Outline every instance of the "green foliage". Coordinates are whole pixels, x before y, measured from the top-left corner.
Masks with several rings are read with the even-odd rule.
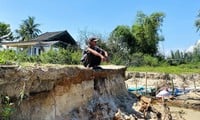
[[[172,50],[171,52],[171,56],[167,58],[167,62],[171,65],[179,65],[184,63],[184,59],[185,55],[184,53],[179,51],[178,49],[177,51],[173,52]]]
[[[28,19],[23,20],[22,24],[21,24],[19,29],[16,30],[16,33],[18,33],[18,37],[19,37],[24,41],[30,40],[31,39],[37,37],[40,32],[41,34],[41,31],[37,28],[41,25],[36,23],[35,22],[35,17],[30,17],[29,15]]]
[[[187,63],[196,63],[200,61],[200,46],[196,46],[193,51],[194,52],[191,52],[185,53],[178,50],[174,52],[175,51],[171,51],[171,55],[167,58],[167,62],[171,65],[179,65]]]
[[[132,25],[131,29],[129,26],[121,25],[116,27],[111,33],[108,40],[108,47],[109,55],[111,55],[110,58],[113,64],[131,66],[140,66],[144,65],[155,66],[159,65],[159,60],[164,60],[160,56],[156,57],[152,57],[152,56],[156,56],[158,53],[158,45],[159,41],[163,41],[164,37],[159,35],[159,32],[161,32],[160,28],[162,25],[163,20],[165,16],[163,13],[153,13],[149,16],[148,16],[141,12],[138,12],[136,20],[136,22]]]
[[[168,73],[176,74],[191,73],[200,73],[199,67],[200,65],[200,63],[197,63],[193,64],[184,64],[175,66],[165,65],[167,64],[163,65],[162,65],[154,67],[149,66],[135,67],[128,67],[128,71],[132,71],[145,72],[153,72]]]
[[[128,64],[126,63],[128,60],[128,55],[120,53],[119,51],[118,53],[111,55],[113,56],[108,56],[111,58],[110,61],[112,64],[119,65],[124,65]],[[123,60],[126,59],[126,61]]]
[[[73,51],[71,54],[71,63],[69,64],[80,64],[80,60],[82,56],[82,51],[80,50],[76,51]]]
[[[179,65],[180,68],[185,69],[199,69],[199,73],[200,71],[200,62],[195,62],[197,63],[192,62],[191,63],[185,64],[183,64]]]
[[[13,50],[2,50],[4,51],[0,51],[0,64],[8,64],[6,65],[14,63],[18,62],[16,63],[25,62],[33,62],[37,61],[36,58],[37,60],[37,56],[29,56],[28,57],[27,52],[26,50],[22,51],[19,51],[17,52]]]
[[[135,48],[135,39],[132,34],[131,31],[130,27],[129,26],[125,26],[121,25],[122,26],[117,26],[112,32],[109,39],[109,47],[110,45],[112,50],[113,49],[116,51],[121,50],[125,52],[132,53],[134,52]]]
[[[1,95],[0,98],[1,103],[0,104],[0,120],[10,120],[11,115],[12,115],[15,110],[15,106],[13,102],[12,104],[9,96],[5,96]],[[25,86],[25,81],[24,84],[21,90],[20,89],[19,97],[18,106],[22,101],[24,96]]]
[[[126,65],[129,66],[140,66],[144,65],[143,53],[135,53],[131,55],[130,58],[132,59],[130,59],[128,64]]]
[[[13,62],[21,63],[22,62],[32,62],[41,63],[62,64],[78,64],[80,63],[80,59],[82,55],[82,54],[81,50],[76,49],[72,49],[68,48],[70,49],[52,49],[47,52],[45,52],[38,56],[28,56],[27,51],[28,50],[21,51],[16,52],[12,50],[8,50],[0,51],[0,64],[5,64]]]
[[[106,43],[108,42],[100,38],[97,42],[98,46],[106,51],[110,51],[110,48],[108,44]]]
[[[25,51],[20,51],[15,53],[16,55],[15,54],[16,58],[16,61],[19,62],[23,62],[28,61],[29,57],[27,54],[27,50],[23,50]]]
[[[200,45],[199,45],[195,48],[194,49],[194,50],[192,54],[192,62],[196,62],[200,61]]]
[[[0,64],[10,64],[10,63],[15,61],[15,59],[12,59],[16,57],[15,51],[11,50],[3,50],[5,51],[0,51]]]
[[[132,54],[124,53],[121,51],[119,51],[114,54],[109,56],[110,58],[110,62],[113,64],[119,65],[132,66],[140,66],[144,63],[143,60],[143,55],[142,53],[138,53]]]
[[[132,33],[136,39],[137,47],[137,52],[141,52],[145,54],[156,55],[156,54],[158,51],[158,45],[159,41],[163,41],[164,40],[163,36],[160,36],[159,33],[161,30],[160,28],[162,25],[163,20],[165,16],[163,13],[153,13],[149,16],[148,16],[141,12],[138,12],[137,16],[136,23],[132,25]]]
[[[54,50],[52,49],[47,52],[41,54],[40,59],[41,57],[41,62],[44,63],[60,64],[62,64],[66,63],[71,60],[71,56],[69,54],[71,53],[69,53],[63,49],[58,50]]]
[[[195,20],[195,25],[197,29],[197,32],[199,32],[200,28],[200,10],[199,10],[196,21]]]
[[[10,102],[10,98],[7,96],[2,96],[0,97],[2,104],[1,102],[0,109],[0,119],[3,120],[9,120],[10,118],[10,117],[14,111],[14,107],[12,105],[14,104]]]
[[[150,66],[158,66],[159,64],[158,59],[155,57],[149,56],[151,55],[144,55],[144,64]]]
[[[112,64],[121,65],[125,65],[129,67],[134,66],[138,66],[136,67],[143,66],[158,66],[160,65],[159,61],[157,57],[153,57],[147,54],[144,55],[143,53],[126,54],[118,52],[116,54],[112,55],[111,60]]]
[[[39,57],[41,61],[41,63],[45,63],[58,64],[76,64],[80,63],[80,59],[82,54],[81,51],[72,50],[68,49],[63,49],[59,48],[61,49],[57,50],[52,49],[47,52],[42,53]]]
[[[10,25],[8,24],[6,24],[2,22],[0,22],[0,42],[3,40],[12,40],[13,38],[12,33],[10,27]]]

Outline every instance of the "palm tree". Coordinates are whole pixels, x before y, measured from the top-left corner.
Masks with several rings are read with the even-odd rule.
[[[199,32],[200,28],[200,9],[199,12],[197,16],[197,20],[195,21],[195,25],[197,28],[197,32]]]
[[[34,17],[30,17],[29,15],[28,19],[22,21],[22,25],[21,23],[20,28],[16,30],[16,34],[17,32],[21,38],[22,41],[27,41],[34,38],[38,36],[39,32],[40,33],[42,32],[37,28],[41,25],[40,24],[36,24],[35,22],[35,18]]]
[[[13,40],[13,36],[11,31],[10,26],[9,24],[6,24],[2,22],[0,22],[0,42],[3,40]]]

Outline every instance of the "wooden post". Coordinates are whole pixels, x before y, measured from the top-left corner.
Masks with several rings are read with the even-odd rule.
[[[158,90],[158,80],[156,83],[156,93]]]
[[[138,93],[137,88],[137,79],[135,79],[136,87],[136,95]]]
[[[172,95],[174,95],[174,83],[172,78]]]
[[[135,75],[134,73],[133,80],[135,84],[136,90],[136,95],[137,93],[137,79],[135,79]]]
[[[192,74],[192,78],[194,85],[194,89],[196,93],[196,81],[193,77],[193,76]]]
[[[145,95],[147,95],[147,72],[145,72]]]

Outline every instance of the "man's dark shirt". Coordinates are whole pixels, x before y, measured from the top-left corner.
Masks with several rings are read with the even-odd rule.
[[[85,60],[85,64],[83,63],[85,67],[95,67],[99,66],[101,62],[101,58],[100,57],[93,54],[87,51],[85,51],[87,55],[86,56]],[[105,55],[104,51],[100,48],[97,46],[93,47],[89,47],[92,49],[103,55]]]

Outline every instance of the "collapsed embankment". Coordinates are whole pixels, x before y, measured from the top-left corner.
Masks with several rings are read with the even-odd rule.
[[[149,88],[155,88],[157,93],[164,88],[165,89],[166,87],[172,89],[175,95],[175,100],[171,101],[169,101],[168,105],[171,106],[182,107],[196,110],[200,111],[200,74],[198,73],[178,74],[157,73],[153,72],[127,72],[127,76],[126,86],[129,87],[134,87],[134,88],[143,86],[144,88],[144,90],[147,86],[147,90]],[[155,92],[154,96],[156,94]],[[146,92],[145,90],[143,91]]]
[[[137,85],[145,85],[147,82],[147,86],[159,86],[168,83],[170,80],[175,86],[184,87],[182,86],[191,87],[198,86],[200,85],[199,78],[200,74],[182,75],[175,75],[155,73],[144,73],[132,72],[125,75],[126,67],[122,66],[102,66],[103,69],[93,70],[84,68],[80,66],[62,66],[58,65],[44,66],[37,66],[16,67],[0,67],[0,102],[5,104],[4,101],[3,96],[8,96],[14,105],[10,106],[13,108],[12,114],[8,116],[11,120],[83,120],[109,120],[113,119],[115,120],[122,119],[123,114],[128,119],[135,120],[140,114],[132,108],[133,104],[137,102],[136,98],[128,93],[126,86],[131,85],[131,87],[136,80]],[[0,108],[4,107],[0,104]]]
[[[126,113],[134,113],[134,111],[131,107],[136,100],[128,94],[127,90],[124,84],[126,67],[120,66],[105,66],[101,69],[96,70],[88,69],[78,66],[33,66],[26,67],[13,67],[15,68],[1,67],[0,70],[0,96],[9,96],[14,103],[14,111],[10,118],[10,119],[15,120],[66,120],[75,119],[79,120],[100,119],[113,119],[114,116],[118,109]]]
[[[127,84],[135,87],[136,83],[139,86],[144,86],[157,88],[162,87],[168,85],[170,87],[175,86],[173,87],[183,88],[187,88],[194,89],[198,87],[200,87],[200,74],[198,73],[178,74],[180,75],[176,74],[161,73],[151,72],[127,72]]]

